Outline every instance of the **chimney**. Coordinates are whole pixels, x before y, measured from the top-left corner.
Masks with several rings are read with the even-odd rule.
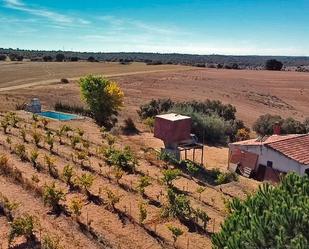
[[[273,134],[276,135],[281,135],[281,126],[279,122],[276,122],[273,127]]]

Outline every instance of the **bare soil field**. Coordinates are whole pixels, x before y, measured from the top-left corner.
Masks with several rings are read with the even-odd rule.
[[[147,66],[142,63],[134,63],[130,65],[121,65],[113,63],[34,63],[30,63],[0,65],[0,88],[0,99],[2,104],[0,110],[14,109],[16,103],[26,102],[31,98],[37,96],[42,100],[46,108],[52,108],[57,101],[81,105],[79,90],[76,81],[78,77],[90,73],[103,74],[118,81],[126,94],[124,114],[137,118],[135,110],[142,104],[153,98],[171,98],[175,100],[193,100],[217,99],[236,106],[238,118],[242,119],[250,126],[258,116],[267,113],[278,114],[284,117],[290,116],[302,120],[309,115],[309,74],[296,72],[279,72],[244,70],[228,70],[206,69],[169,65]],[[60,78],[73,78],[70,84],[59,84]],[[20,89],[15,89],[16,85]]]

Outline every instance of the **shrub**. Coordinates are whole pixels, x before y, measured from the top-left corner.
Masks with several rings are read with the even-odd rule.
[[[39,144],[41,140],[42,136],[42,134],[35,130],[36,131],[33,131],[32,135],[34,142],[37,148],[38,146],[39,148]]]
[[[65,59],[65,55],[60,53],[56,54],[55,60],[58,62],[63,62]]]
[[[147,176],[141,176],[138,182],[138,186],[137,187],[139,192],[143,195],[144,195],[145,191],[145,189],[146,187],[151,185],[150,178]]]
[[[79,61],[79,57],[73,56],[75,57],[71,57],[70,60],[71,62],[75,62]]]
[[[76,217],[80,216],[83,205],[83,202],[80,197],[76,197],[74,198],[70,201],[69,208],[72,214],[73,213]]]
[[[45,62],[49,62],[53,61],[53,58],[50,56],[43,56],[43,61]]]
[[[2,154],[0,154],[0,167],[7,167],[8,165],[8,157],[6,155]]]
[[[60,243],[60,239],[56,236],[52,236],[48,234],[47,234],[43,236],[42,243],[42,249],[63,249],[63,248]]]
[[[89,56],[91,57],[88,57],[87,61],[90,62],[96,62],[96,60],[93,56]]]
[[[146,207],[148,205],[142,202],[141,203],[140,202],[138,206],[139,208],[139,222],[142,224],[147,217],[147,211]]]
[[[11,61],[22,61],[23,60],[23,56],[21,55],[16,54],[14,53],[10,53],[8,56]]]
[[[221,185],[219,184],[224,184],[234,181],[238,181],[238,175],[236,173],[232,172],[228,172],[226,173],[220,172],[217,176],[216,180],[215,181],[216,184]]]
[[[63,78],[59,81],[63,84],[68,84],[69,82],[69,80],[65,78]]]
[[[14,238],[21,236],[24,236],[28,242],[32,241],[35,237],[34,233],[35,223],[35,217],[30,215],[25,215],[25,216],[14,219],[13,221],[10,225],[10,232],[8,238],[9,236],[9,245],[13,242]]]
[[[137,112],[139,116],[143,119],[150,117],[152,118],[161,113],[169,111],[174,105],[174,102],[170,99],[159,99],[157,100],[153,99],[148,103],[140,106],[139,110]]]
[[[163,175],[162,180],[167,186],[172,187],[172,182],[180,177],[181,171],[177,169],[167,169],[162,171]]]
[[[147,126],[148,126],[149,129],[152,133],[153,131],[155,120],[155,118],[153,117],[148,117],[142,122]]]
[[[255,122],[253,125],[253,129],[257,134],[262,135],[269,135],[273,134],[273,128],[276,123],[278,123],[282,124],[283,120],[280,116],[276,115],[266,114],[265,115],[261,115]]]
[[[91,111],[94,117],[98,123],[107,127],[111,127],[115,123],[114,116],[118,115],[118,112],[123,105],[123,101],[124,95],[117,83],[99,76],[88,75],[87,77],[81,78],[79,82],[83,98]]]
[[[281,70],[283,66],[282,62],[279,61],[275,59],[269,59],[271,60],[267,60],[265,64],[265,69],[268,70],[272,70],[279,71]]]
[[[85,173],[83,174],[79,177],[77,181],[78,185],[82,188],[88,197],[90,196],[90,194],[89,190],[91,187],[94,181],[94,176],[88,173]]]
[[[2,54],[0,56],[0,61],[5,61],[7,57],[6,55]]]
[[[65,199],[65,195],[62,190],[56,188],[55,182],[50,185],[46,185],[44,186],[43,195],[44,204],[46,205],[46,204],[50,206],[55,213],[56,211],[56,213],[60,211],[60,201]]]
[[[85,107],[80,106],[67,104],[60,102],[56,102],[55,106],[54,104],[54,109],[57,111],[73,113],[85,116],[92,117],[92,114],[90,110],[83,108]]]
[[[115,204],[117,204],[120,200],[121,197],[109,189],[106,189],[107,199],[106,207],[112,211],[114,212],[116,210],[115,208]]]
[[[137,159],[136,157],[129,147],[127,147],[123,150],[117,150],[113,148],[106,150],[105,153],[106,162],[109,164],[119,168],[126,172],[130,173],[134,172],[137,165]]]
[[[247,129],[245,128],[241,128],[243,129],[238,129],[238,130],[236,134],[236,141],[242,141],[250,139],[250,131]]]
[[[170,225],[169,224],[168,228],[171,232],[172,233],[173,241],[174,242],[173,244],[175,247],[175,244],[179,236],[180,236],[184,233],[183,232],[180,228]]]
[[[191,211],[190,202],[185,195],[181,194],[177,194],[170,188],[168,188],[167,193],[168,205],[163,207],[162,214],[163,217],[177,217],[181,219],[190,218],[191,216]]]
[[[286,119],[285,119],[282,124],[281,129],[282,127],[282,132],[286,134],[302,134],[306,133],[306,129],[305,124],[303,124],[300,122],[290,117]]]
[[[206,231],[207,225],[210,219],[210,218],[205,211],[204,211],[200,209],[197,209],[193,212],[195,212],[196,218],[201,220],[203,223],[203,227],[204,231]]]
[[[15,152],[18,157],[23,161],[26,161],[27,159],[26,150],[25,145],[21,144],[17,144],[15,147]]]
[[[123,131],[129,133],[136,133],[138,130],[135,125],[133,120],[131,119],[133,118],[128,117],[130,118],[128,118],[124,120],[124,124]]]
[[[305,123],[303,123],[307,134],[308,132],[309,134],[309,117],[307,117],[304,122]]]
[[[67,165],[65,166],[64,166],[62,174],[62,176],[65,181],[67,185],[71,185],[72,183],[72,178],[74,174],[74,171],[72,166],[68,165]]]
[[[39,155],[38,150],[35,149],[31,151],[30,154],[30,161],[33,165],[34,168],[39,168],[37,167],[38,165],[37,160]]]
[[[309,226],[309,209],[305,208],[309,200],[308,192],[309,188],[309,179],[307,176],[303,177],[293,173],[284,177],[279,185],[275,186],[268,184],[263,184],[256,193],[249,196],[243,201],[236,198],[230,202],[231,213],[225,220],[221,227],[221,231],[212,236],[213,249],[230,248],[309,248],[308,234],[305,228]]]

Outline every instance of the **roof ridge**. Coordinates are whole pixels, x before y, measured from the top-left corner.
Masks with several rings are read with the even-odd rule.
[[[280,140],[274,141],[266,142],[263,144],[267,145],[279,142],[288,140],[297,138],[301,137],[306,136],[308,135],[309,137],[309,133],[305,134],[287,134],[283,136],[289,136]]]

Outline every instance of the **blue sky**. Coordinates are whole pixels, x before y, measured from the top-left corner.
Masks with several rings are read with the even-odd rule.
[[[128,51],[147,52],[210,54],[265,55],[304,55],[309,56],[309,0],[181,0],[59,0],[0,0],[0,47],[22,48],[29,49],[86,51],[121,52]]]

